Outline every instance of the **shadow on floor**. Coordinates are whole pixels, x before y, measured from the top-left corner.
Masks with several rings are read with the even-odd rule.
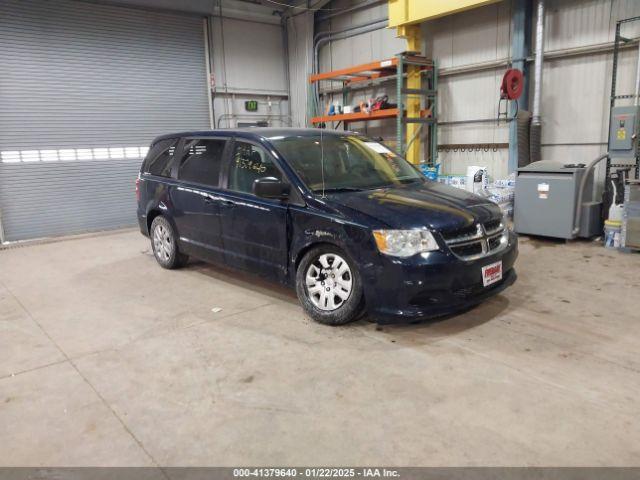
[[[203,261],[192,260],[185,269],[196,271],[211,278],[225,282],[239,287],[257,292],[293,304],[298,304],[298,300],[294,290],[274,281],[271,281],[252,273],[235,270],[222,266],[210,264]]]
[[[382,331],[395,338],[392,342],[400,340],[404,343],[427,343],[435,339],[451,336],[476,327],[488,322],[504,312],[510,305],[508,298],[499,295],[486,301],[482,304],[445,316],[408,323],[376,326],[376,331]],[[294,305],[299,305],[295,290],[250,273],[233,270],[222,266],[214,265],[201,261],[193,260],[186,268],[215,279],[249,290],[256,291],[260,293]],[[347,325],[337,328],[356,329],[369,328],[375,321],[366,315]],[[424,335],[416,336],[416,332]]]
[[[427,319],[410,323],[376,326],[376,330],[383,332],[390,338],[393,343],[399,343],[403,345],[412,345],[427,344],[439,339],[456,336],[466,331],[473,329],[491,321],[505,312],[510,307],[510,301],[505,296],[499,295],[487,300],[482,304],[451,314],[431,319]]]
[[[582,238],[566,239],[526,234],[519,234],[519,240],[531,246],[536,249],[548,247],[550,248],[572,244],[584,244],[597,243],[602,244],[601,237],[587,238]]]

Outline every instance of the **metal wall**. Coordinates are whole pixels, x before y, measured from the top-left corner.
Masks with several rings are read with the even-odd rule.
[[[203,22],[201,17],[150,11],[66,0],[4,0],[0,6],[0,63],[0,204],[5,240],[17,240],[135,224],[135,204],[134,185],[137,170],[150,142],[156,135],[172,131],[208,128],[210,123],[207,95]]]
[[[606,151],[612,62],[612,44],[615,34],[615,25],[618,20],[640,15],[640,2],[629,0],[578,1],[574,0],[550,0],[545,24],[547,31],[545,38],[545,63],[543,86],[542,112],[543,122],[542,130],[543,156],[549,159],[587,162]],[[638,49],[637,44],[632,49],[624,51],[621,55],[618,73],[618,93],[634,93]],[[637,38],[640,33],[640,23],[625,27],[622,33],[631,38]],[[590,46],[606,49],[604,53],[587,53],[565,56]],[[553,53],[562,55],[554,59]]]
[[[547,0],[542,115],[542,152],[545,159],[578,162],[586,162],[605,150],[608,121],[608,99],[611,79],[612,45],[616,20],[640,15],[640,3],[636,0]],[[425,50],[440,63],[439,110],[440,114],[439,143],[508,143],[508,127],[492,121],[497,115],[500,82],[510,56],[511,36],[511,0],[423,23]],[[403,43],[394,38],[395,30],[381,30],[375,33],[335,42],[321,52],[322,69],[334,68],[386,57],[405,48]],[[444,170],[453,173],[463,173],[469,164],[486,165],[495,177],[507,176],[508,150],[485,152],[440,152]],[[632,92],[637,62],[637,46],[621,55],[619,90]],[[334,29],[383,17],[385,13],[385,5],[330,19]],[[379,128],[384,136],[393,137],[393,126],[353,124],[362,130]],[[636,38],[640,31],[636,28],[627,30],[627,36]],[[458,123],[478,119],[490,119],[485,123]],[[380,92],[380,88],[365,93],[372,96]],[[328,21],[315,27],[326,29]],[[332,6],[343,6],[342,2],[332,2]],[[604,49],[603,53],[592,53],[596,49]]]
[[[314,27],[313,14],[308,12],[302,12],[287,19],[286,30],[288,42],[288,77],[293,126],[305,128],[309,123],[308,113],[309,89],[308,77],[312,69],[312,60]]]
[[[509,129],[506,123],[497,124],[500,81],[507,65],[496,68],[484,68],[484,65],[510,56],[511,2],[501,2],[426,23],[423,28],[427,52],[439,61],[440,72],[439,95],[439,121],[444,123],[439,128],[439,144],[463,144],[508,143]],[[508,149],[489,150],[475,149],[471,151],[442,151],[439,155],[443,171],[449,173],[465,173],[468,165],[486,166],[492,175],[499,178],[507,176]],[[486,120],[483,122],[463,123],[471,120]]]
[[[333,41],[323,47],[319,53],[320,71],[324,71],[343,68],[372,61],[390,58],[406,49],[406,41],[395,37],[395,29],[382,29],[372,32],[358,35],[345,39]],[[327,31],[340,31],[351,27],[386,18],[387,14],[387,7],[384,3],[368,8],[333,16],[327,20],[316,22],[316,32]],[[364,132],[369,135],[377,137],[381,136],[392,145],[395,141],[396,129],[394,120],[384,121],[356,122],[348,124],[350,129]],[[350,98],[352,105],[356,105],[361,101],[387,94],[392,102],[395,102],[395,82],[388,82],[369,88],[356,90]],[[331,2],[327,8],[339,9],[353,6],[352,2],[344,0]],[[333,101],[342,103],[342,94],[338,93],[332,97]],[[322,82],[321,88],[329,87],[327,82]]]
[[[210,19],[212,53],[212,64],[215,124],[221,128],[236,127],[239,122],[251,122],[263,120],[274,126],[288,126],[292,124],[288,103],[287,70],[284,33],[279,16],[273,16],[269,21],[261,20],[244,20],[228,17],[226,9],[215,8]],[[244,105],[246,100],[258,100],[258,112],[247,112]]]

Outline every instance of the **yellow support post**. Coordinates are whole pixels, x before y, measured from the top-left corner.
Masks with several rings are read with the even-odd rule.
[[[420,127],[420,123],[408,123],[406,129],[406,137],[405,144],[409,145],[405,155],[408,161],[416,165],[420,163],[420,155],[421,143],[419,139],[414,137]],[[422,49],[422,42],[421,29],[419,25],[408,25],[397,27],[397,36],[401,38],[405,38],[407,42],[407,50],[413,52],[421,53]],[[421,78],[420,67],[416,65],[407,65],[407,88],[412,89],[421,89]],[[414,95],[406,96],[406,118],[420,118],[420,98]],[[398,103],[401,104],[401,99],[398,99]],[[401,75],[402,71],[397,73]]]

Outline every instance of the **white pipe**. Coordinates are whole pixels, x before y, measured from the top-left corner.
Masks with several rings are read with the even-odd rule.
[[[0,245],[4,243],[5,243],[5,239],[4,230],[2,223],[2,211],[0,208]]]
[[[545,9],[544,0],[538,0],[537,5],[536,41],[535,48],[534,81],[534,91],[532,113],[532,124],[540,124],[540,108],[542,92],[542,78],[544,55],[544,33]]]
[[[636,81],[635,98],[634,103],[637,107],[638,106],[640,102],[640,47],[639,45],[638,54],[638,60],[636,76]]]

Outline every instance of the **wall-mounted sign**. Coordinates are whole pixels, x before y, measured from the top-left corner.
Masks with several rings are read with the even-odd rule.
[[[253,112],[257,111],[258,109],[258,101],[256,100],[248,100],[246,101],[245,102],[245,107],[246,111]]]

